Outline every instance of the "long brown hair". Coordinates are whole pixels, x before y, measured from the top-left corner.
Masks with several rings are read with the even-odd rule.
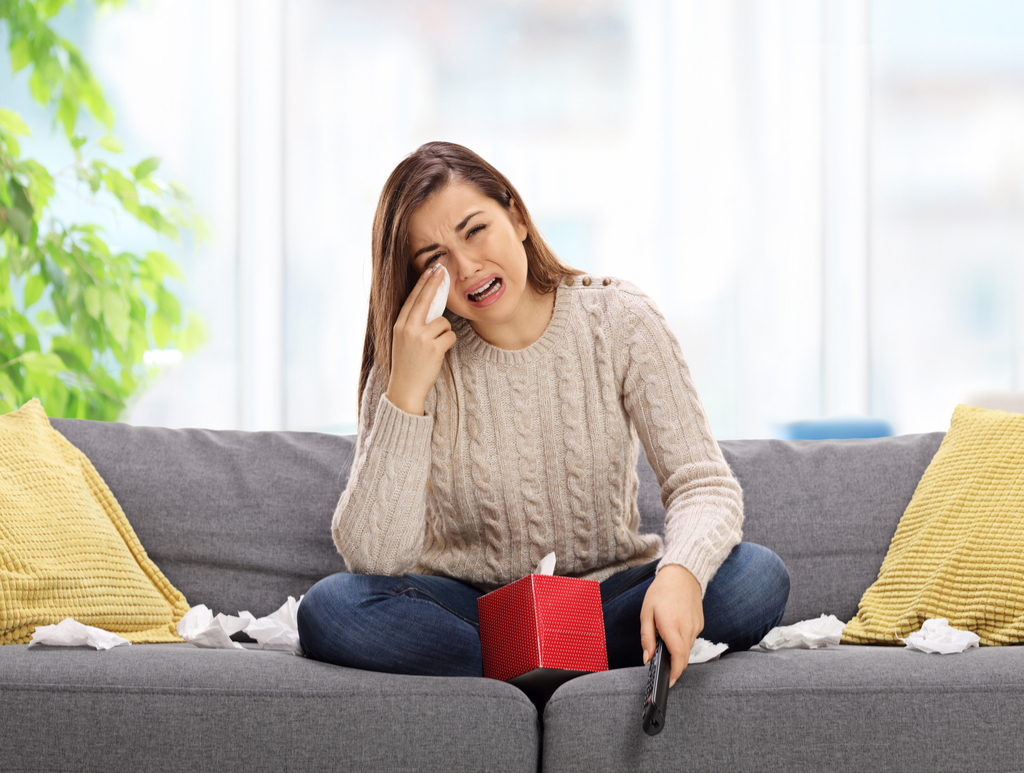
[[[381,193],[373,223],[372,244],[372,273],[368,317],[358,391],[360,407],[371,368],[376,364],[382,383],[386,385],[390,377],[393,329],[401,309],[418,277],[410,259],[408,241],[408,223],[413,212],[433,195],[454,181],[471,184],[482,194],[500,203],[510,215],[512,200],[529,231],[524,243],[528,264],[528,282],[540,293],[551,293],[565,277],[583,273],[561,261],[546,243],[534,224],[522,198],[509,180],[480,156],[463,146],[446,142],[431,142],[423,145],[400,162],[388,179]]]

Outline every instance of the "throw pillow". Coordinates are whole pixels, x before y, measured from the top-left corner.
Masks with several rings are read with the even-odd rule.
[[[0,644],[28,642],[36,626],[59,623],[66,617],[119,634],[132,642],[181,642],[174,627],[189,608],[186,601],[148,557],[114,496],[85,455],[51,427],[41,404],[35,398],[18,410],[0,417]]]
[[[847,624],[841,640],[845,643],[896,643],[918,629],[927,618],[947,618],[952,627],[976,632],[985,646],[1024,642],[1024,415],[959,405],[955,410],[948,432],[921,479],[899,523],[877,579],[862,596],[856,617]]]

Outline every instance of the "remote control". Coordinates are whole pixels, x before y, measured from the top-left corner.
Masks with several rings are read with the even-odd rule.
[[[646,691],[642,714],[642,727],[647,734],[652,736],[660,733],[664,726],[670,674],[671,669],[670,654],[659,635],[657,642],[655,654],[649,663],[649,671]]]

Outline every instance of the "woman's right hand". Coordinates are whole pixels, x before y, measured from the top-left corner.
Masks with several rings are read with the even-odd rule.
[[[445,353],[457,342],[449,320],[442,316],[427,324],[426,317],[431,302],[442,281],[443,273],[436,262],[435,267],[422,274],[404,304],[395,323],[393,335],[391,370],[386,396],[393,405],[411,414],[423,416],[426,397],[438,378]]]

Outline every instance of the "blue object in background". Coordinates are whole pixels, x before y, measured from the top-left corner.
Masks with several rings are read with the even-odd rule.
[[[782,440],[812,440],[887,437],[894,433],[891,424],[885,420],[861,417],[823,419],[794,422],[782,426]]]

